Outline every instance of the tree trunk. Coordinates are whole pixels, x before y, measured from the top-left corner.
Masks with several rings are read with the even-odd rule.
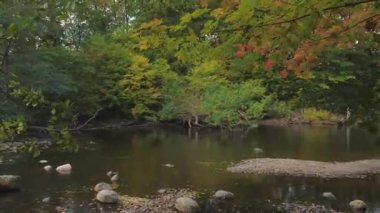
[[[192,127],[191,120],[191,116],[190,116],[187,121],[188,125],[188,128],[191,129]]]

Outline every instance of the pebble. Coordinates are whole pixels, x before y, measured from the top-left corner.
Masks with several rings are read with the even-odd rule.
[[[174,168],[174,165],[172,164],[166,164],[163,166],[170,168]]]
[[[50,172],[52,170],[52,166],[51,165],[47,165],[42,168],[47,172]]]
[[[46,203],[50,202],[51,198],[50,197],[46,197],[42,199],[43,204],[44,203]]]
[[[39,163],[44,164],[48,163],[48,161],[46,160],[40,160]]]

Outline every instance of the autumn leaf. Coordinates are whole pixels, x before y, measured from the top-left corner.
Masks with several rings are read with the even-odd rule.
[[[272,70],[274,64],[273,63],[269,58],[266,62],[265,60],[263,67],[266,72],[267,70],[267,72]]]
[[[246,51],[243,49],[239,49],[241,50],[238,50],[235,54],[236,57],[240,58],[244,58],[246,54]]]

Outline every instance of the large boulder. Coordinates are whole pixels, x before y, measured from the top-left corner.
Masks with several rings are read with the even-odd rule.
[[[58,166],[56,169],[56,171],[60,174],[70,174],[72,170],[72,168],[71,164],[63,164],[65,165]]]
[[[112,190],[106,190],[108,189],[104,190],[103,190],[97,193],[96,198],[99,202],[107,204],[111,204],[118,203],[119,201],[119,196],[116,192]]]
[[[367,206],[365,202],[361,200],[354,200],[350,202],[349,205],[352,211],[352,212],[357,213],[365,213],[367,210]]]
[[[234,198],[234,194],[231,192],[222,190],[218,190],[213,196],[214,198],[221,199],[232,199]]]
[[[97,184],[96,184],[94,188],[95,193],[96,192],[99,192],[103,190],[112,190],[112,186],[111,185],[107,183],[102,182]]]
[[[200,208],[196,201],[188,197],[180,197],[182,198],[178,198],[175,202],[175,208],[181,213],[198,213],[200,212]]]
[[[20,176],[12,175],[0,175],[0,192],[4,192],[15,191],[20,189],[18,185],[18,182],[21,177]]]

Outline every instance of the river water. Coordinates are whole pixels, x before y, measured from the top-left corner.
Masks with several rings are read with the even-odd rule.
[[[260,157],[290,158],[325,161],[347,161],[380,157],[380,136],[358,128],[312,127],[261,127],[248,131],[201,130],[189,132],[188,130],[176,127],[156,127],[152,128],[131,128],[122,130],[88,132],[74,137],[81,144],[79,152],[49,151],[36,158],[21,154],[14,162],[0,164],[0,174],[16,174],[22,176],[21,191],[14,193],[0,195],[0,212],[23,212],[27,213],[40,212],[56,212],[57,206],[68,209],[67,212],[98,212],[92,189],[96,183],[109,180],[105,173],[110,170],[120,171],[120,179],[117,193],[143,197],[155,194],[161,188],[188,188],[192,190],[202,192],[205,198],[220,189],[231,191],[235,194],[234,209],[241,212],[274,212],[274,205],[286,202],[300,202],[322,204],[346,212],[348,203],[354,199],[362,199],[370,206],[370,212],[380,212],[380,176],[374,176],[364,179],[349,179],[327,180],[315,178],[302,178],[231,174],[226,171],[226,167],[232,163],[244,159]],[[58,175],[55,171],[48,173],[42,170],[43,165],[38,162],[44,158],[53,166],[71,162],[73,169],[72,174],[67,176]],[[334,193],[338,199],[332,202],[324,199],[321,194],[326,191]],[[255,153],[255,148],[262,148],[265,153]],[[50,202],[46,203],[41,202],[44,197],[50,197]],[[173,168],[166,167],[165,164],[173,164]],[[115,211],[109,208],[108,212]],[[204,200],[200,200],[201,206]]]

